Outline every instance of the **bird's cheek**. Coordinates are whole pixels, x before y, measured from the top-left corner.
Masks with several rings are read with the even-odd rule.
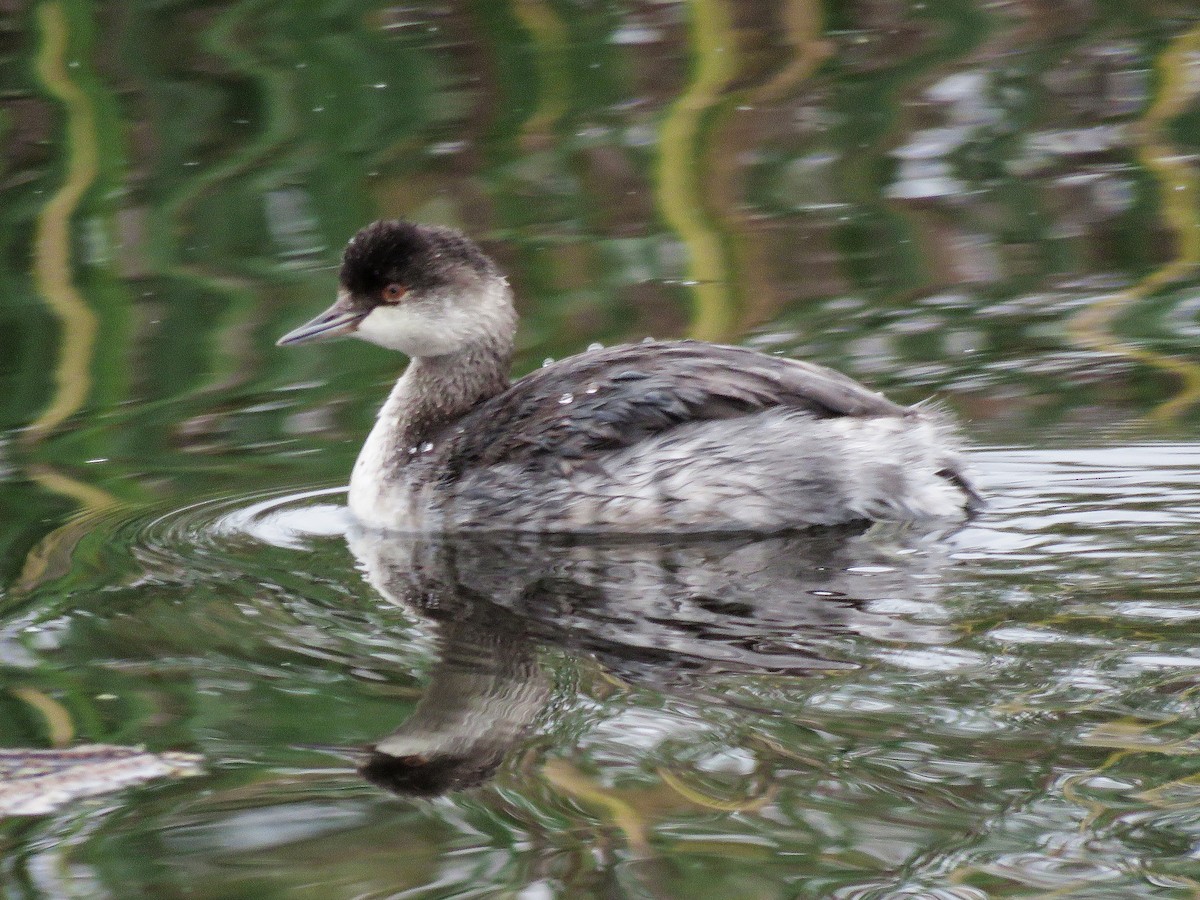
[[[445,328],[443,323],[418,304],[377,306],[359,325],[356,336],[384,347],[402,352],[412,357],[441,355],[457,351],[459,342],[451,331]]]

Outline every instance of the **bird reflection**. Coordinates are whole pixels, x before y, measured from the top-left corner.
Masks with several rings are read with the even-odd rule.
[[[402,535],[353,528],[347,539],[369,582],[386,598],[438,625],[441,658],[412,717],[373,747],[359,771],[369,780],[396,793],[431,796],[476,785],[489,778],[549,701],[551,687],[537,660],[541,646],[551,646],[594,657],[614,675],[662,690],[677,689],[705,672],[761,672],[798,675],[856,666],[822,651],[821,642],[839,634],[924,644],[946,642],[952,635],[940,626],[915,623],[872,609],[882,600],[931,598],[944,549],[927,536],[881,535],[878,526],[871,530],[833,529],[768,536],[629,537],[498,535]]]
[[[393,733],[376,744],[360,768],[361,774],[373,783],[399,794],[433,796],[481,783],[492,774],[549,699],[550,684],[537,662],[537,645],[524,636],[517,618],[483,603],[458,600],[452,609],[439,606],[440,594],[430,592],[421,597],[420,612],[441,621],[441,656],[414,713]]]

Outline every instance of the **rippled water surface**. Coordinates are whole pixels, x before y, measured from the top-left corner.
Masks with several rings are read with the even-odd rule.
[[[0,898],[640,897],[787,898],[1194,897],[1200,895],[1200,377],[1195,350],[1200,304],[1200,12],[1189,2],[897,0],[587,4],[541,0],[429,4],[36,0],[0,5],[0,699]],[[355,527],[344,507],[347,471],[400,359],[358,342],[275,349],[274,338],[328,305],[340,246],[359,225],[383,215],[457,224],[475,234],[511,276],[523,313],[518,370],[604,342],[684,335],[731,341],[834,365],[909,403],[934,394],[962,420],[990,507],[965,529],[934,535],[893,527],[771,536],[572,540],[388,538]]]

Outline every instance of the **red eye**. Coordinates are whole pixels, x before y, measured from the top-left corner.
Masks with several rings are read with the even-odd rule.
[[[382,293],[383,300],[387,302],[395,302],[400,300],[406,293],[404,286],[398,283],[391,283],[386,286]]]

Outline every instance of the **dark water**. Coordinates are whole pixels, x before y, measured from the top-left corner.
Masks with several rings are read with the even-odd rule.
[[[1195,897],[1200,894],[1200,450],[1196,337],[1200,332],[1200,11],[1193,2],[897,0],[589,4],[539,0],[428,4],[13,1],[0,3],[0,417],[0,748],[101,743],[201,754],[202,774],[139,785],[0,823],[0,896],[18,898],[668,897],[781,898]],[[522,303],[521,369],[604,342],[687,334],[746,343],[835,365],[908,402],[936,394],[965,421],[991,511],[958,534],[919,537],[901,529],[772,538],[602,542],[384,541],[349,528],[341,485],[399,359],[359,342],[277,350],[273,339],[328,304],[340,245],[361,224],[383,214],[461,225],[478,237],[510,273]],[[389,766],[363,749],[384,741]]]

